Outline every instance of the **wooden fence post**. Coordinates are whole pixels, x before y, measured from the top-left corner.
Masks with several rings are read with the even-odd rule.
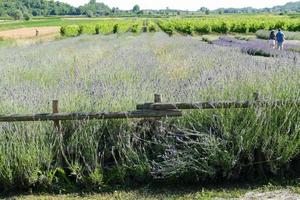
[[[59,107],[58,100],[53,100],[52,103],[52,112],[55,113],[59,113]],[[60,121],[58,120],[54,120],[54,126],[57,131],[60,131],[61,129],[60,125]]]
[[[263,162],[264,164],[265,160],[264,155],[260,149],[255,149],[254,154],[255,158],[256,157],[258,168],[258,172],[259,176],[264,177],[265,177],[265,172]],[[259,91],[257,91],[253,93],[253,99],[255,102],[259,101]]]
[[[161,95],[159,94],[154,94],[154,103],[161,103],[162,102],[161,97]]]
[[[154,130],[155,130],[159,133],[161,133],[163,129],[163,124],[161,120],[161,118],[157,118],[157,120],[155,120],[153,126],[154,124]],[[162,99],[160,94],[154,94],[154,103],[162,103]]]
[[[258,101],[259,99],[259,92],[257,91],[253,93],[253,97],[254,101]]]

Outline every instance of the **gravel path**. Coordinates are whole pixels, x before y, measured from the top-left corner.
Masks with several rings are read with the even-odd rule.
[[[298,200],[300,199],[300,195],[296,194],[289,190],[279,190],[275,191],[265,192],[260,193],[256,192],[249,192],[243,197],[239,198],[239,200],[271,200],[269,199],[276,200]]]

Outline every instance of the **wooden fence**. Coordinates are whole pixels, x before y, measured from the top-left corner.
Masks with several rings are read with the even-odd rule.
[[[289,106],[300,106],[300,102],[298,101],[293,102],[287,101],[260,101],[258,98],[258,93],[254,93],[253,100],[241,101],[232,101],[210,102],[186,103],[162,103],[160,94],[154,94],[154,103],[146,103],[137,105],[137,110],[133,111],[123,112],[89,112],[83,113],[79,112],[75,113],[60,113],[57,100],[52,100],[52,113],[33,114],[25,115],[0,115],[0,122],[17,122],[40,121],[54,121],[55,126],[59,126],[60,121],[71,120],[108,119],[115,119],[138,118],[153,118],[176,117],[180,117],[183,115],[182,110],[189,109],[219,109],[242,108],[248,108],[257,106],[262,107]]]

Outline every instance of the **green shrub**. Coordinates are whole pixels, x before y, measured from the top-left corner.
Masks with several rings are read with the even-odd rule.
[[[114,34],[118,33],[119,29],[119,24],[115,24],[113,27],[113,32]]]
[[[240,33],[248,33],[249,31],[249,25],[246,23],[234,23],[231,28],[231,32]]]
[[[94,15],[93,11],[89,10],[86,12],[86,16],[90,18],[92,18]]]
[[[167,21],[161,20],[157,22],[159,23],[158,24],[161,29],[170,36],[174,34],[175,30],[175,28],[174,24],[170,21]]]
[[[201,23],[202,24],[197,24],[194,29],[195,31],[196,32],[202,34],[208,34],[212,32],[212,28],[209,24],[205,24]]]
[[[138,25],[140,24],[135,23],[137,24],[133,24],[131,28],[131,32],[135,33],[139,33],[141,29],[142,28]]]
[[[23,16],[26,21],[28,21],[32,18],[31,17],[28,13],[24,13],[24,15]]]
[[[157,32],[159,29],[156,23],[155,23],[151,21],[147,24],[149,32]]]
[[[74,37],[80,35],[80,31],[81,31],[79,26],[77,25],[69,25],[65,26],[62,26],[60,30],[61,35],[63,36],[70,37]]]
[[[84,25],[80,25],[79,28],[79,35],[82,34],[87,34],[91,35],[96,34],[96,29],[94,25],[90,24],[86,24]]]

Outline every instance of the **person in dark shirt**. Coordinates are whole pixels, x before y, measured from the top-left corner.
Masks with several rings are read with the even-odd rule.
[[[273,29],[270,33],[269,40],[269,44],[270,48],[275,49],[276,43],[276,37],[275,32]]]
[[[283,50],[283,44],[285,40],[285,35],[280,28],[279,30],[278,28],[278,33],[276,35],[277,47],[279,50]]]

